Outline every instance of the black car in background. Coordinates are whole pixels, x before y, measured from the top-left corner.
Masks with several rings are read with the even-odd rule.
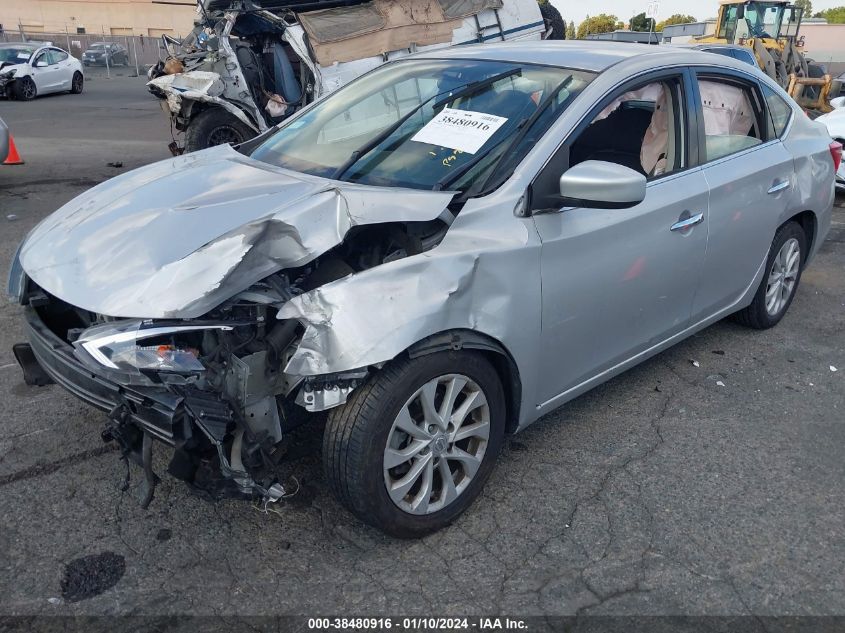
[[[91,45],[82,55],[82,61],[85,66],[95,65],[106,66],[108,61],[108,65],[113,66],[123,66],[128,65],[129,58],[127,49],[120,44],[108,42],[98,42]]]

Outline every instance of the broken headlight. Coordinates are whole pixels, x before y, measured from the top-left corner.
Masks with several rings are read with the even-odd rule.
[[[7,71],[1,72],[0,73],[0,79],[10,80],[10,79],[14,78],[15,75],[18,69],[14,68]]]
[[[232,326],[216,324],[176,325],[164,325],[149,321],[129,320],[108,323],[92,327],[84,331],[74,343],[79,357],[87,362],[92,359],[106,368],[123,371],[153,371],[177,373],[194,373],[204,371],[205,367],[200,360],[199,341],[195,339],[205,330],[232,330]]]

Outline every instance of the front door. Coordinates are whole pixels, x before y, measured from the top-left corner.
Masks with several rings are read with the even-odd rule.
[[[541,240],[542,322],[538,406],[543,406],[687,328],[707,248],[709,185],[700,167],[688,168],[688,93],[682,76],[643,86],[625,87],[611,104],[604,104],[591,125],[560,151],[568,151],[570,166],[586,160],[607,160],[637,169],[649,177],[645,201],[632,209],[616,210],[580,208],[535,211],[534,219]]]

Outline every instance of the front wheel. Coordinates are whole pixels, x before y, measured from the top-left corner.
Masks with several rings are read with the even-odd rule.
[[[751,305],[735,314],[734,319],[741,324],[756,329],[767,329],[776,326],[787,312],[794,298],[800,280],[807,251],[807,239],[803,228],[796,222],[788,222],[777,231],[767,261],[766,274],[763,278]]]
[[[34,99],[37,95],[37,88],[34,81],[29,77],[23,77],[15,81],[15,95],[18,100],[27,101]]]
[[[246,125],[222,108],[215,107],[204,110],[191,120],[186,130],[185,147],[187,152],[198,151],[219,145],[228,144],[236,145],[254,137],[256,133]]]
[[[449,525],[475,500],[493,469],[504,435],[506,408],[502,385],[494,368],[480,353],[448,351],[411,359],[399,359],[386,366],[355,392],[346,404],[330,412],[323,443],[323,462],[329,485],[336,497],[361,520],[393,536],[405,538],[422,536]]]

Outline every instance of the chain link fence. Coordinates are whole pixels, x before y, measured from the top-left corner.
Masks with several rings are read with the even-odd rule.
[[[123,72],[128,70],[134,75],[136,71],[143,76],[149,67],[165,57],[160,37],[125,35],[106,33],[90,33],[82,34],[71,32],[31,32],[16,30],[5,30],[0,35],[0,42],[45,42],[66,50],[74,57],[81,60],[83,52],[96,43],[103,42],[115,43],[125,48],[127,52],[126,64],[115,67],[90,67],[86,70],[98,70],[105,74],[112,71]]]

